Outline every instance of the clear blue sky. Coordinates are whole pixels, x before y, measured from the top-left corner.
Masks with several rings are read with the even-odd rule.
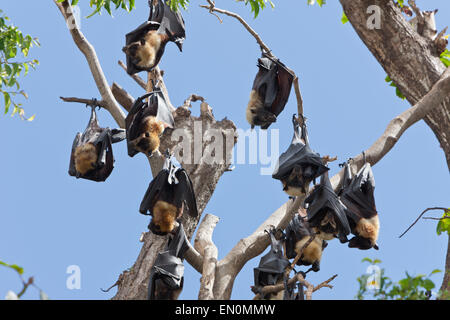
[[[37,114],[33,123],[0,115],[0,260],[21,265],[53,299],[109,299],[116,290],[106,293],[99,291],[114,283],[122,271],[132,266],[140,250],[139,236],[147,228],[148,218],[138,213],[139,204],[151,178],[148,162],[142,155],[127,157],[125,142],[115,146],[116,168],[105,184],[71,178],[67,173],[72,140],[87,124],[89,112],[83,105],[62,103],[58,96],[100,97],[85,60],[75,46],[53,1],[2,1],[0,7],[23,31],[39,38],[42,46],[30,52],[42,63],[21,82],[30,97],[25,106],[28,115]],[[266,9],[255,21],[243,4],[222,0],[216,6],[236,11],[249,21],[279,58],[299,74],[312,147],[322,154],[337,155],[341,162],[369,147],[382,133],[390,119],[410,106],[395,96],[394,89],[383,82],[386,74],[349,25],[341,24],[342,9],[337,1],[331,1],[323,8],[306,6],[306,1],[276,1],[276,10]],[[358,287],[356,277],[365,272],[367,265],[360,263],[363,257],[380,258],[392,279],[400,279],[406,270],[412,274],[428,273],[437,268],[443,269],[447,237],[435,235],[436,222],[422,221],[401,240],[397,237],[427,206],[449,206],[449,173],[442,150],[431,130],[421,121],[407,131],[395,147],[374,169],[376,184],[375,195],[381,222],[379,251],[358,251],[333,240],[324,253],[321,272],[307,276],[312,283],[318,283],[337,273],[334,290],[322,289],[314,297],[324,299],[353,299]],[[183,12],[186,23],[187,37],[182,55],[173,44],[169,44],[161,63],[172,102],[178,107],[192,92],[207,97],[217,119],[228,117],[240,128],[246,130],[245,110],[260,51],[253,38],[233,19],[223,16],[223,25],[193,0],[188,12]],[[213,235],[221,258],[242,238],[247,236],[287,199],[278,182],[267,176],[260,175],[260,165],[237,165],[235,171],[224,174],[205,212],[222,218]],[[109,82],[116,81],[136,97],[143,92],[116,63],[125,57],[121,50],[127,33],[148,17],[147,1],[138,1],[136,10],[129,14],[118,10],[113,18],[105,14],[82,20],[82,30],[95,47]],[[248,263],[237,278],[232,295],[233,300],[252,298],[253,269],[258,263],[259,257]],[[274,127],[280,129],[280,152],[286,149],[292,137],[291,116],[296,110],[294,92]],[[186,263],[184,299],[197,299],[200,275]],[[0,299],[10,290],[20,292],[21,286],[13,271],[0,267]],[[450,24],[450,5],[449,1],[417,1],[427,9],[439,8],[438,29]],[[66,285],[66,268],[70,265],[80,265],[82,276],[81,290],[67,290]],[[113,120],[107,112],[99,111],[101,125],[115,127]],[[85,1],[80,1],[83,17],[92,12]],[[24,298],[37,299],[38,293],[31,289]],[[338,172],[337,163],[332,163],[330,173]],[[440,286],[442,273],[432,277]],[[198,114],[200,106],[194,105],[194,114]]]

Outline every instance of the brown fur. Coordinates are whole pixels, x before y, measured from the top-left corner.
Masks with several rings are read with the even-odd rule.
[[[370,219],[366,219],[362,218],[357,224],[355,229],[355,233],[364,238],[370,239],[371,243],[375,244],[378,238],[379,228],[379,220],[378,215],[376,215]]]
[[[317,236],[303,251],[303,256],[302,260],[305,262],[313,264],[314,262],[319,261],[321,260],[322,252],[322,240],[320,240]],[[297,254],[304,245],[310,238],[311,237],[304,237],[304,238],[297,242],[296,244],[295,251]]]
[[[157,53],[160,48],[161,44],[161,38],[156,31],[153,30],[148,32],[144,39],[144,44],[139,46],[138,50],[136,52],[136,56],[139,60],[138,66],[142,68],[150,68],[155,65],[156,57]]]
[[[263,107],[263,102],[261,98],[258,93],[254,90],[252,90],[250,96],[250,100],[247,107],[246,114],[246,118],[248,122],[250,125],[254,125],[254,119],[253,121],[254,114],[251,110],[255,111]]]
[[[160,136],[164,130],[164,125],[153,116],[148,116],[150,117],[145,118],[143,122],[142,129],[142,134],[138,138],[134,140],[135,147],[137,150],[146,154],[151,154],[155,151],[159,149],[160,143]]]
[[[174,229],[174,225],[178,215],[178,211],[177,207],[171,204],[164,201],[157,201],[153,208],[152,213],[153,217],[152,220],[153,224],[159,226],[161,232],[166,233],[170,232]]]
[[[97,151],[96,147],[91,143],[87,143],[76,148],[74,155],[75,163],[75,167],[76,171],[83,175],[94,168],[98,158]]]

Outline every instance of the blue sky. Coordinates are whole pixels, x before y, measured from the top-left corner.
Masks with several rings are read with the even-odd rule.
[[[99,290],[114,283],[121,272],[132,266],[140,250],[139,236],[147,228],[148,218],[138,213],[138,206],[152,176],[145,156],[127,157],[125,142],[114,146],[115,169],[105,184],[72,178],[67,173],[72,140],[77,132],[85,129],[90,112],[83,105],[62,103],[58,96],[100,97],[85,60],[75,46],[58,10],[50,1],[45,5],[38,1],[2,1],[0,7],[21,30],[39,38],[42,46],[31,51],[31,55],[40,61],[40,66],[20,81],[30,97],[24,104],[28,115],[36,114],[36,119],[31,123],[7,116],[0,116],[0,252],[0,260],[25,267],[25,276],[35,276],[36,282],[53,299],[110,299],[116,292],[104,293]],[[311,147],[322,154],[338,155],[341,162],[369,147],[382,133],[390,119],[410,106],[395,96],[394,89],[383,82],[386,74],[349,25],[341,24],[342,9],[337,1],[331,1],[323,8],[306,6],[306,1],[276,1],[277,8],[264,10],[255,21],[243,4],[222,0],[216,6],[238,12],[253,26],[276,55],[299,75],[309,127]],[[333,290],[322,289],[313,297],[323,299],[353,299],[358,289],[356,277],[364,273],[367,265],[360,262],[365,257],[381,259],[388,275],[397,280],[407,271],[412,274],[428,273],[437,268],[443,270],[447,237],[435,235],[436,222],[422,220],[402,239],[397,238],[424,208],[449,205],[449,173],[442,150],[432,131],[421,121],[408,130],[390,153],[374,167],[376,183],[375,195],[381,223],[379,251],[357,251],[332,240],[323,255],[321,272],[307,275],[311,283],[318,283],[337,273]],[[223,16],[223,24],[194,2],[184,14],[187,35],[182,54],[170,43],[161,62],[172,103],[178,106],[192,93],[204,96],[212,107],[216,119],[229,118],[240,128],[246,130],[245,110],[260,53],[254,39],[233,19]],[[221,218],[214,235],[221,259],[242,238],[248,236],[276,209],[287,200],[278,181],[260,173],[261,165],[237,165],[235,170],[224,175],[205,211]],[[125,57],[121,50],[127,34],[149,16],[145,1],[138,1],[136,10],[128,14],[119,10],[112,18],[105,14],[82,20],[82,31],[95,47],[109,83],[116,81],[136,97],[143,92],[116,63]],[[247,264],[236,279],[232,299],[248,299],[252,297],[253,269],[259,263],[259,256]],[[279,129],[281,153],[288,147],[292,136],[291,118],[296,109],[294,92],[273,129]],[[186,263],[185,284],[181,299],[197,299],[200,275]],[[417,1],[427,9],[438,9],[438,30],[449,24],[450,8],[448,1]],[[12,271],[0,267],[0,298],[9,290],[20,291],[22,285]],[[81,269],[81,290],[66,289],[66,268],[77,264]],[[104,110],[98,113],[102,126],[116,127],[112,117]],[[91,12],[86,1],[80,1],[83,18]],[[39,293],[30,289],[24,298],[35,299]],[[442,273],[431,278],[440,286]],[[331,165],[331,173],[337,172],[337,162]],[[193,109],[194,115],[199,113],[198,103]]]

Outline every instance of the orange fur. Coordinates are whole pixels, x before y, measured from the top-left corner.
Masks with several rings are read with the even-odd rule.
[[[322,251],[322,241],[317,237],[315,237],[313,241],[304,249],[302,254],[303,256],[302,260],[308,263],[312,264],[317,261],[321,261]],[[295,251],[297,254],[304,245],[310,238],[311,237],[304,237],[304,238],[297,242],[296,244]]]
[[[258,93],[254,90],[252,90],[250,96],[250,100],[247,107],[246,112],[246,118],[248,122],[250,125],[254,125],[254,123],[253,118],[254,114],[251,110],[255,111],[263,107],[263,102],[261,98]]]
[[[379,220],[378,215],[375,215],[375,216],[369,219],[365,219],[363,218],[358,222],[356,226],[355,231],[358,235],[364,238],[370,239],[370,241],[375,244],[378,238],[379,226]]]
[[[161,232],[167,233],[172,231],[174,228],[175,221],[177,217],[178,213],[177,207],[171,204],[164,201],[157,201],[153,208],[152,213],[153,216],[152,221],[155,225],[159,226]]]
[[[150,117],[145,118],[143,122],[142,129],[143,133],[134,141],[135,147],[137,150],[146,154],[151,154],[155,151],[159,149],[160,143],[160,136],[164,130],[164,125],[153,116],[148,116]]]
[[[144,45],[140,45],[137,51],[136,50],[136,55],[139,60],[138,66],[142,68],[149,68],[154,67],[156,60],[157,53],[160,49],[162,40],[160,35],[154,30],[147,33],[144,39],[145,41]]]
[[[96,147],[91,143],[87,143],[76,148],[74,155],[75,163],[75,167],[76,171],[83,175],[89,171],[95,168],[95,164],[98,158],[97,151]]]

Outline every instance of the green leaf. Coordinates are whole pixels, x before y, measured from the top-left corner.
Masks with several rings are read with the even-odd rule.
[[[343,12],[341,20],[342,24],[347,24],[345,23],[349,22],[349,20],[345,13],[346,12]]]
[[[436,269],[432,271],[429,276],[430,276],[434,274],[441,273],[442,271],[438,269]]]
[[[373,263],[373,261],[369,258],[365,257],[367,258],[363,258],[362,261],[362,262],[366,262]]]
[[[0,265],[1,265],[14,270],[21,275],[24,273],[24,269],[21,267],[15,264],[8,264],[2,261],[0,261]]]

